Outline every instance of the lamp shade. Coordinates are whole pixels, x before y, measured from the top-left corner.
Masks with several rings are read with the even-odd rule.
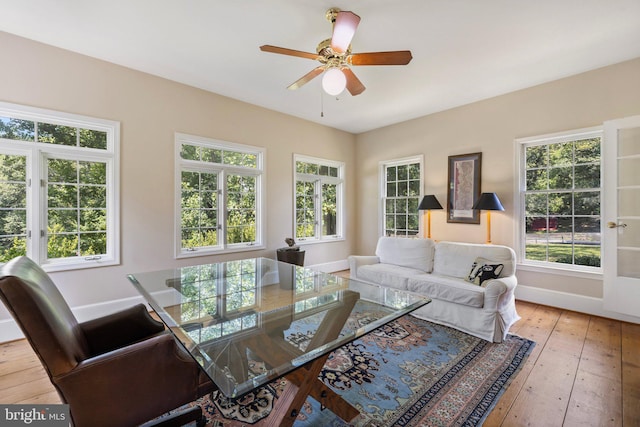
[[[504,211],[504,208],[501,203],[496,194],[497,193],[482,193],[478,200],[472,208],[472,209],[483,210],[493,210]]]
[[[435,196],[436,195],[425,195],[422,200],[418,208],[418,210],[426,210],[439,209],[443,209],[441,205]]]

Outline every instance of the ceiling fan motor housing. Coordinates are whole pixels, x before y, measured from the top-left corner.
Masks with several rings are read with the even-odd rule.
[[[331,46],[331,37],[320,42],[317,47],[316,50],[319,56],[318,61],[324,64],[333,65],[342,65],[346,64],[346,57],[351,54],[351,45],[345,53],[334,52]]]

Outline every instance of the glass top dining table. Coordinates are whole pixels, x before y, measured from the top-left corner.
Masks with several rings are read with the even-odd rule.
[[[430,302],[428,298],[404,291],[370,284],[266,258],[248,259],[206,264],[127,275],[130,281],[223,393],[228,397],[238,397],[289,373],[345,344],[358,338]]]

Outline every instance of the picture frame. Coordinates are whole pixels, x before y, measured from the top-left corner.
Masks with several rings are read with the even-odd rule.
[[[449,186],[447,196],[447,223],[457,223],[480,224],[480,211],[472,208],[479,198],[481,194],[481,168],[482,152],[450,156],[448,156],[448,184]]]

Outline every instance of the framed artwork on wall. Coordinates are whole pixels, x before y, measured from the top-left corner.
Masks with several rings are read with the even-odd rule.
[[[448,183],[449,187],[447,195],[447,222],[454,223],[480,224],[480,216],[479,211],[472,208],[481,195],[481,163],[482,153],[470,153],[472,154],[457,155],[448,157]]]

